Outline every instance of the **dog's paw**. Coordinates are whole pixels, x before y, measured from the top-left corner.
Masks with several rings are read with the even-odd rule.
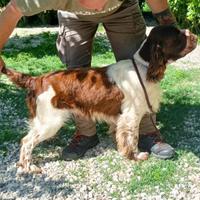
[[[134,156],[136,160],[143,160],[143,161],[148,159],[149,155],[149,153],[147,152],[140,152],[134,155]]]
[[[43,173],[43,170],[35,165],[30,165],[27,167],[28,166],[24,166],[20,163],[18,163],[16,164],[17,168],[17,175],[21,175],[29,173],[29,174],[33,173],[35,174],[39,174]]]
[[[31,165],[30,168],[30,172],[33,173],[39,174],[43,173],[43,172],[42,168],[38,167],[35,165]]]

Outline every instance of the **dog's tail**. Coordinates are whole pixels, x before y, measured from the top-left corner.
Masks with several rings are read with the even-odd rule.
[[[22,88],[28,89],[30,89],[28,90],[33,89],[35,81],[35,77],[33,77],[29,75],[21,73],[6,67],[4,62],[1,61],[0,70],[0,75],[1,73],[6,75],[11,81],[12,82],[18,86]]]

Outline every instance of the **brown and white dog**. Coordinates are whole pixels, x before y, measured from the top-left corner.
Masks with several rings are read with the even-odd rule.
[[[22,144],[20,154],[19,166],[26,172],[37,171],[37,167],[31,164],[31,156],[33,148],[41,142],[54,136],[57,132],[70,117],[73,113],[97,120],[104,120],[109,124],[114,125],[118,150],[123,155],[129,159],[144,160],[148,158],[148,153],[138,153],[139,124],[144,114],[151,112],[146,102],[144,92],[132,62],[131,60],[124,60],[102,68],[82,68],[59,71],[36,77],[23,74],[7,68],[3,64],[0,68],[0,72],[7,75],[11,81],[19,86],[28,90],[27,103],[30,113],[30,131],[22,140]],[[187,30],[181,31],[172,26],[158,26],[153,29],[134,56],[134,59],[138,67],[140,75],[144,84],[152,107],[154,112],[158,111],[161,98],[161,92],[159,82],[163,77],[167,64],[175,60],[184,56],[195,48],[197,44],[197,37]]]

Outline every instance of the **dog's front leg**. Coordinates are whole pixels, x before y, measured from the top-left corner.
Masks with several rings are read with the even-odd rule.
[[[107,124],[109,125],[109,128],[108,133],[111,135],[114,142],[115,144],[116,142],[116,122],[117,124],[116,120],[115,123],[111,123]]]
[[[148,153],[146,152],[139,152],[138,148],[139,132],[139,125],[143,114],[136,112],[130,109],[120,115],[117,124],[116,133],[116,137],[118,150],[122,155],[129,159],[138,160],[144,160],[148,159]]]

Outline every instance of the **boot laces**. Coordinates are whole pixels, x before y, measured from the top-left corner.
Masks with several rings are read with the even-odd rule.
[[[80,141],[84,138],[86,137],[84,135],[80,135],[76,134],[77,135],[74,135],[69,145],[71,147],[75,147],[79,145]]]

